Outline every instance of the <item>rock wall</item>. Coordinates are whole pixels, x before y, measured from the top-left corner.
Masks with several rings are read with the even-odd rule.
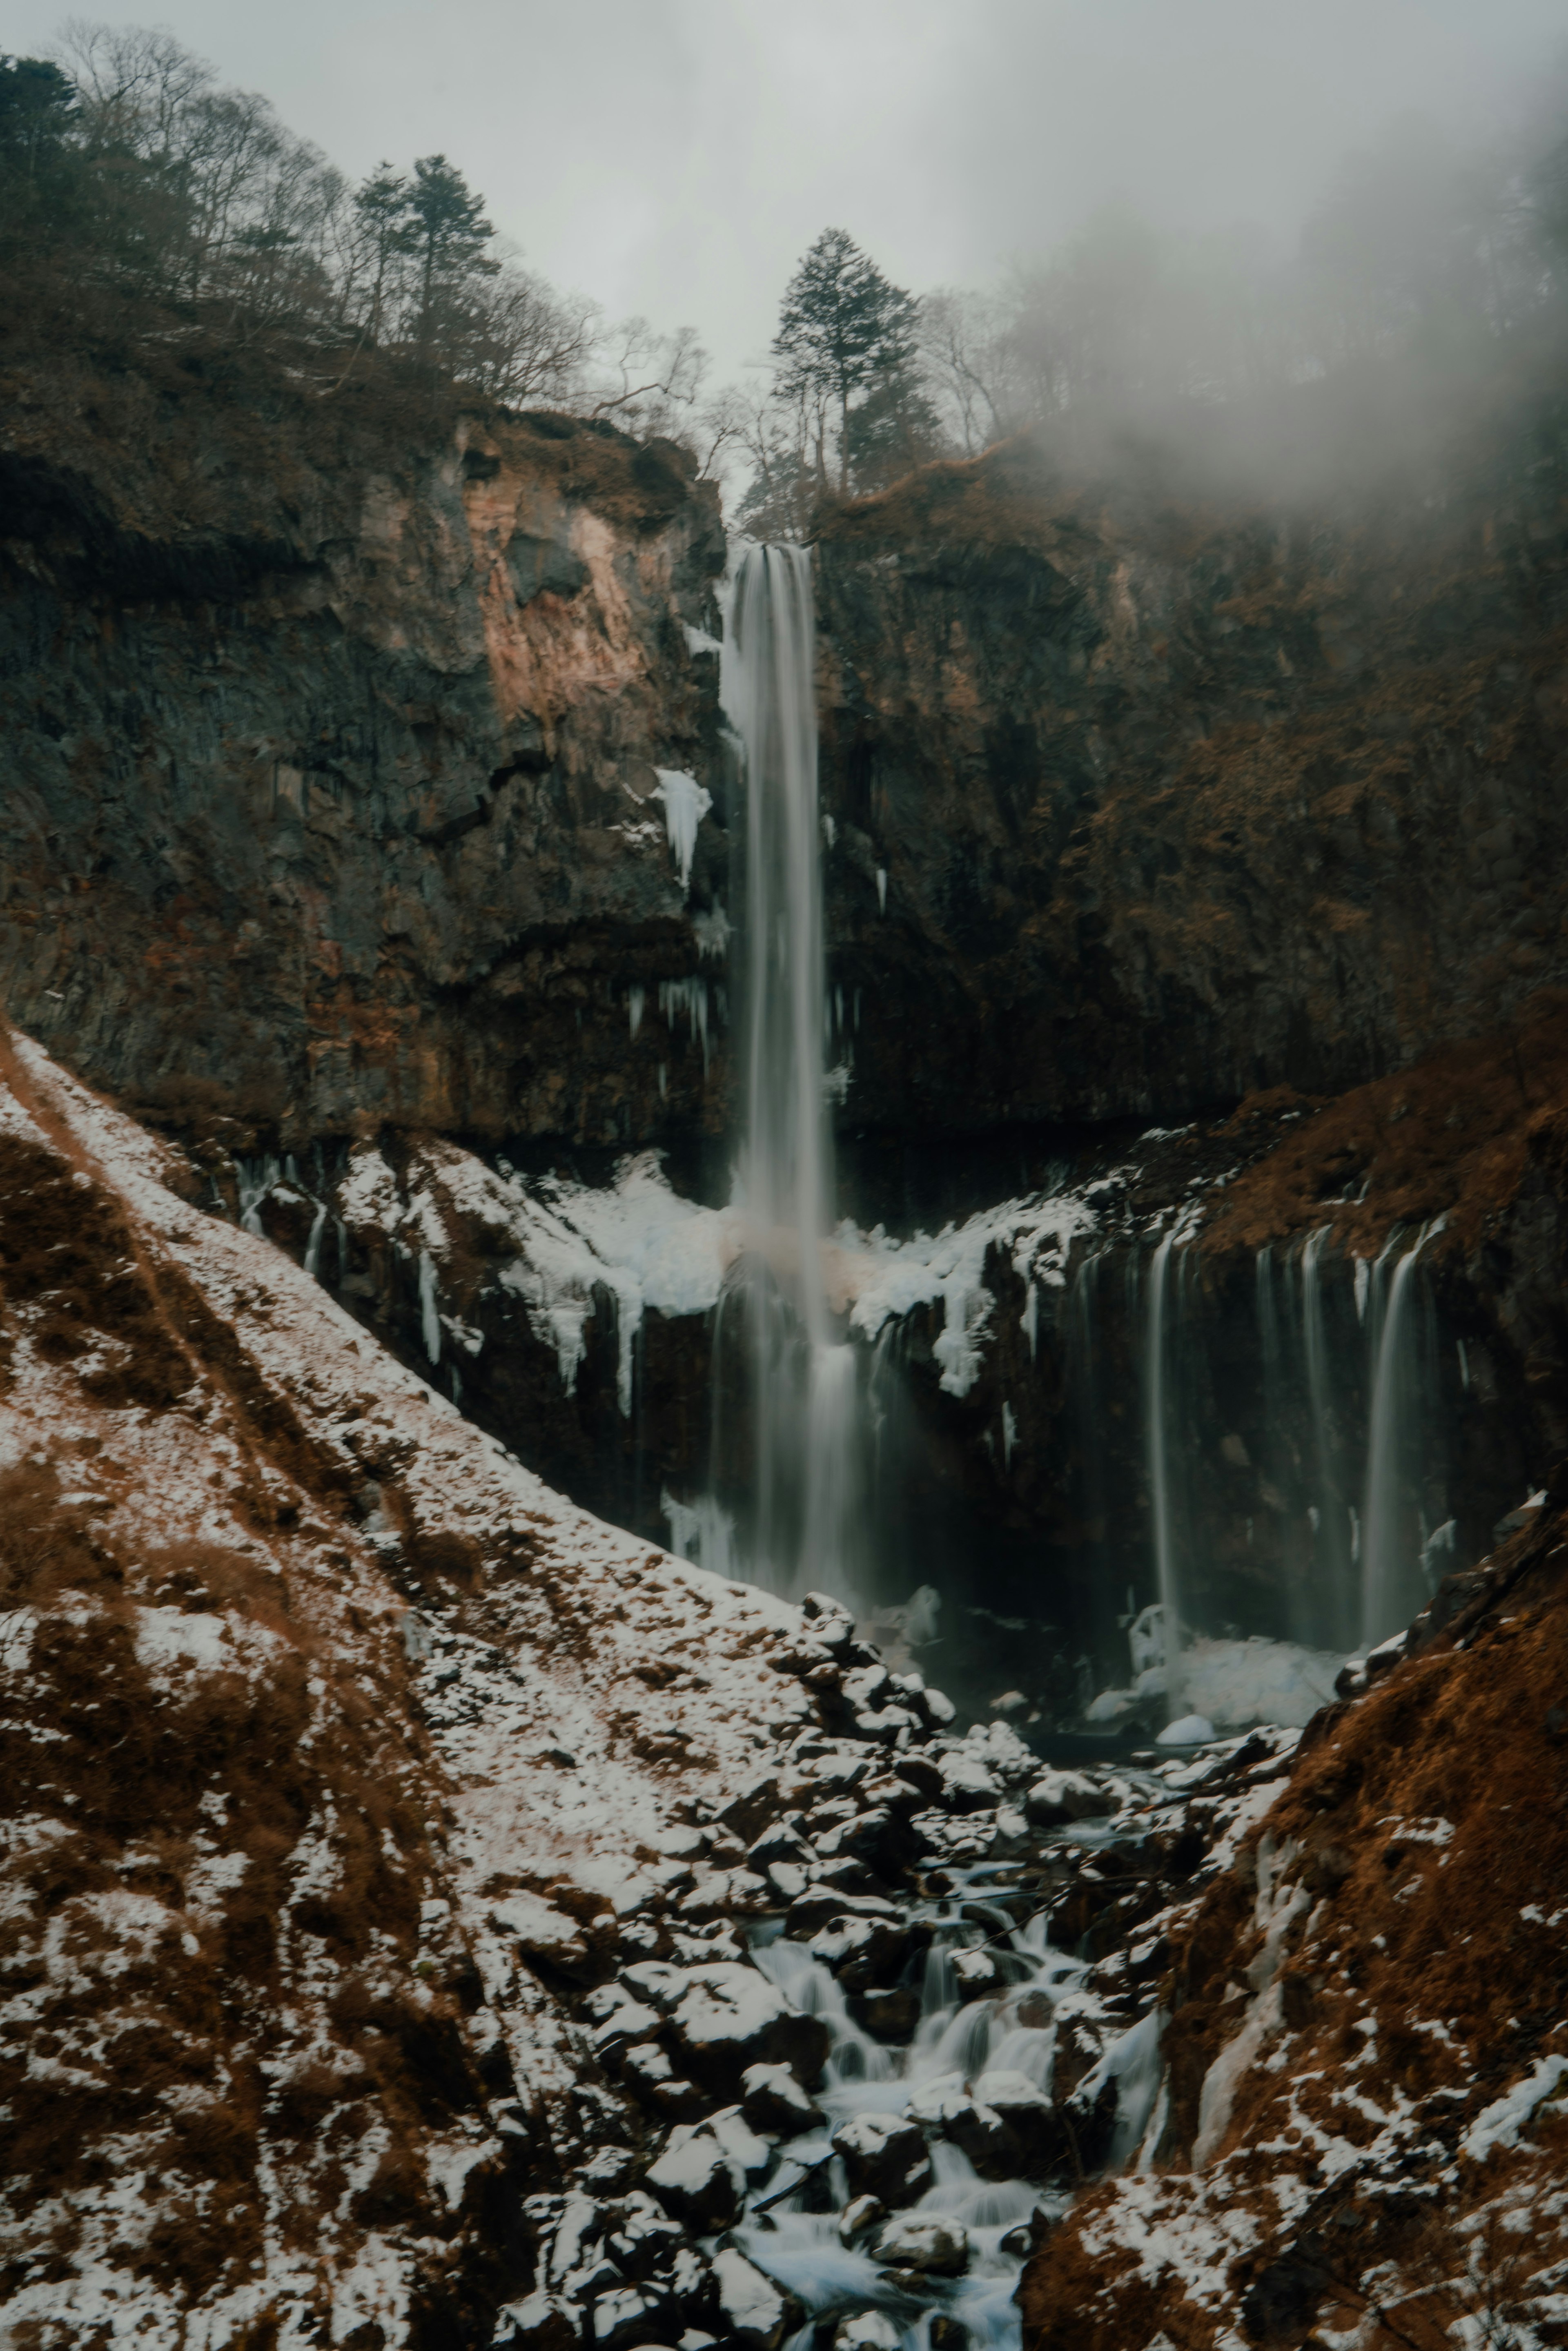
[[[1175,1121],[1276,1083],[1320,1093],[1364,1081],[1496,1021],[1568,967],[1562,876],[1568,730],[1568,445],[1560,400],[1500,416],[1416,480],[1309,512],[1217,495],[1165,496],[1136,469],[1108,487],[1063,486],[1028,440],[924,475],[827,517],[818,547],[825,799],[838,828],[827,862],[833,983],[857,1013],[846,1123],[897,1137],[1132,1115]]]
[[[12,420],[0,457],[6,526],[0,622],[0,714],[8,748],[0,815],[0,984],[16,1016],[97,1081],[184,1123],[217,1114],[293,1138],[344,1133],[367,1121],[622,1144],[704,1123],[706,1060],[690,1022],[657,1017],[660,980],[707,981],[695,922],[726,881],[722,825],[702,828],[688,891],[674,868],[656,770],[685,771],[721,799],[712,587],[725,559],[716,496],[676,448],[546,415],[352,416],[266,388],[263,413],[201,381],[11,380]],[[627,999],[635,985],[651,1014],[634,1050]]]

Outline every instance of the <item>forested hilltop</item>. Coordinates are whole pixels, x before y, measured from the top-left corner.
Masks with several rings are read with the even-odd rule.
[[[165,31],[77,24],[51,57],[0,58],[0,368],[51,350],[108,367],[226,371],[235,400],[340,400],[367,387],[409,433],[473,400],[556,410],[682,443],[702,474],[724,480],[752,535],[810,536],[823,503],[881,489],[932,458],[968,456],[1031,427],[1070,475],[1181,470],[1190,458],[1252,495],[1316,493],[1388,460],[1413,423],[1423,431],[1499,371],[1558,364],[1568,278],[1568,99],[1550,78],[1529,115],[1477,147],[1412,114],[1341,163],[1289,251],[1246,226],[1197,237],[1163,230],[1123,207],[1103,208],[1055,250],[1023,256],[988,288],[899,287],[841,226],[823,230],[782,292],[777,335],[740,383],[717,385],[694,328],[608,318],[588,296],[551,287],[496,230],[458,162],[441,153],[380,164],[357,185],[284,125],[264,96],[232,89]]]

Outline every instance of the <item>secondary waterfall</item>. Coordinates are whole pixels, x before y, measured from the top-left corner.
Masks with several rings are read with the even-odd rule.
[[[1182,1613],[1171,1483],[1170,1431],[1167,1426],[1169,1357],[1167,1304],[1174,1232],[1167,1232],[1155,1249],[1151,1268],[1147,1326],[1146,1421],[1149,1480],[1157,1589],[1163,1612],[1166,1700],[1171,1719],[1180,1718]]]
[[[1411,1499],[1412,1476],[1408,1457],[1419,1408],[1419,1374],[1411,1321],[1415,1275],[1430,1228],[1423,1226],[1413,1245],[1401,1255],[1387,1287],[1385,1304],[1378,1298],[1373,1330],[1374,1353],[1365,1499],[1363,1525],[1362,1642],[1368,1648],[1397,1630],[1426,1597],[1419,1571],[1426,1533],[1417,1501]],[[1383,1273],[1384,1259],[1380,1259],[1374,1280]]]
[[[824,1103],[825,993],[821,881],[811,557],[801,546],[756,546],[742,556],[730,596],[723,659],[723,703],[742,745],[745,769],[747,893],[746,1129],[740,1160],[739,1196],[748,1228],[749,1324],[755,1390],[755,1520],[751,1538],[754,1578],[796,1594],[814,1585],[849,1597],[854,1574],[850,1551],[860,1460],[858,1371],[852,1350],[837,1337],[823,1266],[832,1191],[831,1138]]]

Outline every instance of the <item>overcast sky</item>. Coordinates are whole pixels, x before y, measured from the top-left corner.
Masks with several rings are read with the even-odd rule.
[[[380,161],[444,151],[486,195],[492,219],[550,279],[666,327],[695,323],[725,376],[765,357],[782,287],[800,253],[824,225],[841,225],[911,290],[987,280],[1012,256],[1047,250],[1103,200],[1122,197],[1167,226],[1204,229],[1251,219],[1287,240],[1343,152],[1410,108],[1482,131],[1521,105],[1568,34],[1563,0],[444,0],[444,5],[356,5],[356,0],[86,0],[73,12],[98,21],[164,24],[232,81],[267,92],[285,120],[356,178]],[[37,54],[73,10],[37,0],[0,0],[0,49]]]

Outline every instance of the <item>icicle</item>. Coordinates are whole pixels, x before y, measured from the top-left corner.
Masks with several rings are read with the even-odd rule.
[[[879,913],[885,916],[887,887],[887,873],[885,868],[878,867],[875,872],[875,881],[879,904]]]
[[[673,1030],[675,1019],[684,1013],[686,1018],[693,1039],[700,1037],[706,1075],[709,1063],[709,1000],[707,981],[698,976],[684,979],[663,981],[659,984],[658,999],[660,1011]]]
[[[646,998],[644,986],[633,984],[629,989],[627,999],[631,1039],[636,1040],[643,1019]]]
[[[664,801],[668,841],[676,864],[683,893],[687,891],[699,824],[713,804],[710,793],[685,772],[657,768],[658,785],[652,797]]]

